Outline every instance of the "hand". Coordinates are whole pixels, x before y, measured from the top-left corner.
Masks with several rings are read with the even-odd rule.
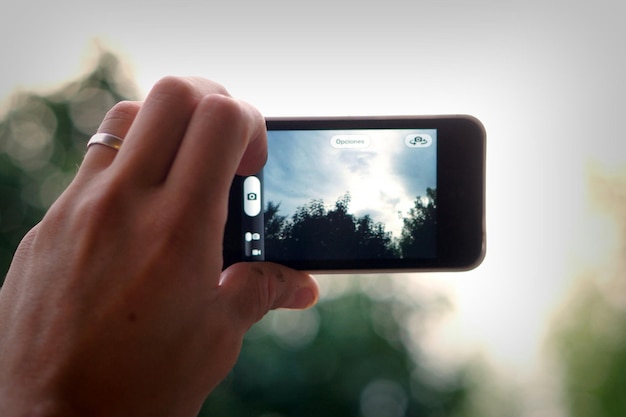
[[[195,416],[205,398],[235,364],[244,333],[272,308],[305,308],[317,302],[318,287],[311,276],[271,263],[236,264],[222,272],[222,242],[229,188],[235,172],[249,174],[263,167],[267,153],[264,118],[252,107],[229,97],[223,88],[206,80],[166,78],[157,83],[143,104],[128,102],[117,104],[107,115],[98,130],[125,138],[119,152],[99,144],[90,147],[74,181],[21,243],[0,293],[0,416]]]

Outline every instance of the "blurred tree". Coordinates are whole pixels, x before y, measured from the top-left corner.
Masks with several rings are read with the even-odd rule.
[[[566,403],[572,417],[621,417],[626,415],[626,256],[626,171],[620,179],[594,175],[591,181],[591,189],[595,202],[616,220],[618,239],[621,245],[609,265],[595,265],[582,275],[557,320],[552,342],[557,361],[562,365],[564,372],[564,386]],[[589,241],[588,246],[600,243]]]
[[[56,92],[45,95],[21,92],[10,98],[7,111],[0,123],[0,286],[4,279],[14,252],[24,234],[40,220],[47,209],[71,181],[83,156],[88,138],[94,133],[107,110],[119,101],[136,97],[134,85],[127,75],[122,64],[114,54],[104,50],[99,50],[97,61],[93,70],[79,80],[71,82]]]
[[[224,417],[254,416],[291,417],[316,417],[353,416],[376,417],[450,416],[462,406],[469,391],[462,372],[456,371],[444,383],[428,374],[424,367],[417,365],[415,354],[407,349],[405,341],[406,335],[401,323],[408,314],[416,314],[415,305],[404,304],[391,294],[381,299],[372,298],[359,289],[353,289],[334,299],[324,299],[313,309],[300,312],[272,311],[251,330],[245,341],[241,355],[232,373],[209,397],[205,403],[201,416]],[[437,309],[425,300],[420,300],[422,308],[419,313],[424,321]]]

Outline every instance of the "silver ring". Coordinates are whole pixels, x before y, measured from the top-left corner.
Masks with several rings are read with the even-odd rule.
[[[88,149],[91,145],[98,144],[104,145],[111,148],[115,150],[119,150],[123,143],[123,139],[108,133],[97,133],[91,137],[87,145]]]

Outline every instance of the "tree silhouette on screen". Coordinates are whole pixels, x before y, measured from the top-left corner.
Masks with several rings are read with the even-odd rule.
[[[346,193],[337,200],[332,208],[327,209],[323,200],[317,199],[297,208],[291,219],[278,215],[280,204],[269,202],[265,211],[266,227],[266,253],[274,259],[346,259],[354,257],[368,259],[394,258],[399,253],[390,233],[385,230],[384,225],[373,221],[369,216],[357,217],[349,212],[350,194]]]
[[[331,208],[327,209],[323,200],[315,199],[304,205],[297,208],[291,218],[280,215],[280,203],[269,202],[265,211],[265,244],[266,252],[271,259],[282,260],[297,259],[301,260],[316,259],[340,260],[345,259],[381,259],[430,257],[434,255],[436,232],[436,190],[429,188],[425,197],[417,196],[413,207],[404,221],[404,226],[400,237],[395,239],[382,222],[375,221],[367,214],[360,217],[349,213],[350,197],[349,192],[340,197]]]
[[[400,240],[400,247],[403,257],[407,258],[428,257],[435,256],[436,245],[434,243],[436,239],[436,211],[437,207],[436,198],[436,189],[427,188],[425,199],[419,196],[416,198],[414,207],[409,211],[409,216],[404,219],[404,226]]]

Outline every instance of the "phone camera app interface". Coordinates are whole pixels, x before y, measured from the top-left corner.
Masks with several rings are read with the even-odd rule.
[[[433,129],[371,129],[367,130],[277,130],[268,132],[269,150],[268,161],[261,175],[248,177],[244,182],[244,212],[249,217],[263,218],[255,229],[245,235],[246,252],[274,261],[302,260],[387,259],[422,259],[436,257],[437,159],[437,131]]]

